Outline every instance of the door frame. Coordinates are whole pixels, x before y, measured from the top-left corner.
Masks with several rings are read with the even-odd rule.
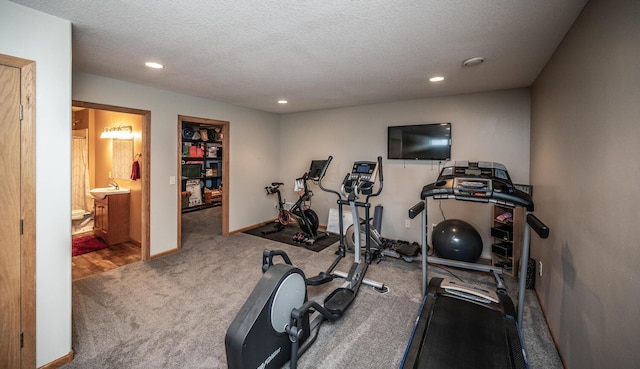
[[[142,116],[142,153],[142,162],[140,167],[141,173],[141,201],[142,205],[141,216],[141,233],[142,237],[141,244],[141,260],[146,262],[150,257],[150,146],[151,112],[147,110],[136,109],[111,105],[72,100],[72,106],[90,109],[102,110],[139,115]]]
[[[182,126],[183,122],[187,122],[200,123],[209,125],[222,126],[223,135],[222,144],[223,151],[222,162],[222,214],[221,218],[222,223],[221,228],[223,236],[229,236],[229,224],[228,220],[229,214],[229,180],[230,176],[229,163],[230,151],[229,147],[230,141],[230,122],[226,121],[182,115],[178,115],[177,128],[177,170],[178,176],[176,196],[177,200],[177,239],[178,251],[182,248],[181,236],[182,232],[182,222],[181,191],[182,179],[181,175],[182,171]]]
[[[0,54],[0,64],[20,69],[20,99],[22,107],[20,163],[21,169],[20,179],[21,185],[20,209],[23,222],[21,241],[21,325],[22,333],[21,368],[36,368],[36,224],[36,169],[35,156],[36,90],[36,66],[35,61]]]

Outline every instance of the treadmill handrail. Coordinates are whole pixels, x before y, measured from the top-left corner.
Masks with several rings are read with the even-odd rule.
[[[425,209],[425,202],[423,201],[417,202],[414,206],[409,209],[408,214],[409,218],[412,219],[413,219]]]
[[[550,229],[538,218],[533,214],[532,215],[531,213],[527,215],[527,223],[530,227],[532,229],[542,238],[544,239],[548,238]]]

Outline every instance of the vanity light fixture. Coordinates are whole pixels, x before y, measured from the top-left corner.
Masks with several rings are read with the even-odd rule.
[[[278,100],[278,104],[287,104],[288,102],[287,100],[281,99],[282,100]]]
[[[436,76],[429,78],[429,81],[432,82],[440,82],[444,80],[445,78],[442,76]]]
[[[132,126],[124,126],[120,125],[122,126],[106,127],[104,128],[100,136],[101,139],[132,139],[133,135]]]

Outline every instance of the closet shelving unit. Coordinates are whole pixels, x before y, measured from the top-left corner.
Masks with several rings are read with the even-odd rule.
[[[182,129],[189,128],[198,133],[192,138],[182,136],[181,181],[181,189],[183,194],[182,213],[200,210],[222,205],[222,189],[223,157],[224,153],[222,141],[222,127],[208,124],[187,122],[183,122]],[[203,130],[206,134],[200,134]]]

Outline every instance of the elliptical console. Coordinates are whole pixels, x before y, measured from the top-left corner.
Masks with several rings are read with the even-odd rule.
[[[347,176],[343,182],[342,190],[345,195],[352,194],[356,197],[359,192],[365,195],[371,195],[378,171],[378,163],[367,161],[354,162],[352,169],[351,174]]]

